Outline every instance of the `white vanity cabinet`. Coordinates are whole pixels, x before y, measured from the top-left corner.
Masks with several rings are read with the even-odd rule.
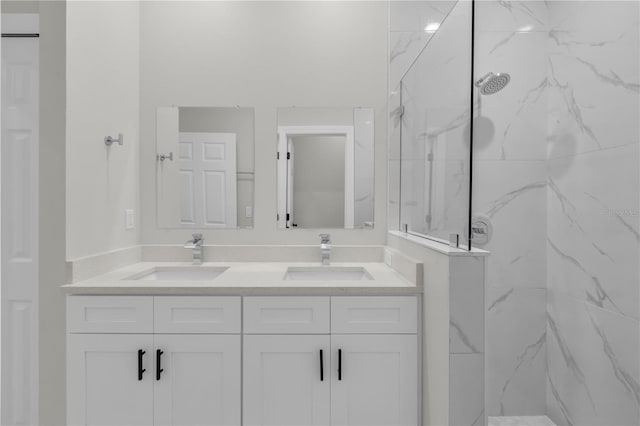
[[[243,424],[248,425],[294,425],[325,426],[330,424],[330,382],[328,366],[328,349],[331,342],[328,335],[244,335],[243,390]],[[324,360],[326,367],[320,367],[320,350],[327,356]]]
[[[197,424],[218,425],[240,425],[240,361],[241,357],[240,318],[240,297],[100,296],[70,296],[67,300],[67,416],[69,425],[193,425]]]
[[[331,425],[369,426],[406,425],[418,425],[418,411],[417,350],[415,335],[332,335],[331,339],[332,357],[331,382]]]
[[[330,297],[245,297],[243,308],[244,357],[243,362],[243,424],[248,425],[292,425],[325,426],[330,424],[330,335]]]
[[[418,425],[418,389],[417,302],[416,297],[332,297],[331,304],[331,425],[357,426]]]
[[[410,297],[244,297],[243,417],[245,425],[385,425],[418,425],[418,402],[417,299]]]
[[[153,425],[153,389],[151,353],[153,346],[153,336],[141,334],[70,334],[67,340],[67,424],[72,425]],[[146,370],[142,375],[142,380],[138,379],[137,355],[138,351]]]
[[[220,336],[216,335],[175,335],[155,334],[154,339],[155,348],[162,348],[160,381],[154,376],[154,425],[240,425],[240,366],[241,355],[239,335]]]
[[[417,298],[413,296],[307,296],[244,296],[68,296],[67,301],[67,385],[68,425],[241,425],[295,425],[406,426],[418,424],[418,375]]]

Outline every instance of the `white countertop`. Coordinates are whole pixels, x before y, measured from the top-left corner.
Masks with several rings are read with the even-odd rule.
[[[194,267],[190,262],[139,262],[89,279],[62,286],[63,292],[71,294],[184,295],[210,294],[229,295],[239,295],[256,294],[262,295],[279,294],[304,294],[313,295],[336,294],[416,294],[422,292],[422,285],[411,282],[384,263],[333,263],[326,268],[345,267],[363,267],[373,279],[367,280],[333,280],[326,281],[304,280],[284,280],[288,267],[303,268],[323,268],[319,263],[293,262],[205,262],[200,267],[225,267],[229,268],[213,280],[148,280],[130,279],[158,268],[185,267]]]

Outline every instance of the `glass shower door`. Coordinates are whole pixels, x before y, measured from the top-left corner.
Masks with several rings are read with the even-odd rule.
[[[472,68],[472,2],[461,1],[456,4],[418,57],[401,80],[401,110],[400,161],[401,165],[400,206],[400,226],[402,231],[449,243],[452,233],[458,237],[460,248],[469,249],[469,231],[471,156],[471,143],[470,120]]]

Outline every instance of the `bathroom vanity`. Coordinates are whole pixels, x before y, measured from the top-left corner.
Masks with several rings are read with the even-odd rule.
[[[191,424],[224,425],[417,425],[419,416],[419,328],[421,283],[411,282],[383,263],[342,264],[324,267],[309,263],[207,263],[195,268],[182,263],[141,262],[94,278],[62,287],[67,293],[67,366],[68,424],[186,425]]]

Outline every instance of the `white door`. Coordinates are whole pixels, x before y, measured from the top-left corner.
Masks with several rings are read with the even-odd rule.
[[[332,335],[331,340],[332,345],[331,390],[331,425],[365,426],[418,425],[417,335]]]
[[[69,425],[89,425],[130,426],[153,425],[153,391],[154,379],[153,336],[138,334],[68,334],[67,357],[67,421]]]
[[[184,226],[219,228],[233,228],[237,227],[236,174],[236,133],[209,133],[179,132],[178,163],[179,167],[181,215],[180,224]]]
[[[259,425],[292,426],[329,425],[330,411],[329,349],[330,339],[328,335],[244,335],[243,385],[243,424],[247,426]],[[320,353],[322,349],[324,366],[320,364]]]
[[[159,378],[154,373],[155,425],[174,425],[178,426],[201,425],[239,426],[241,422],[241,343],[239,335],[155,335],[155,343],[154,356],[158,356],[157,351],[161,349],[160,364],[161,372]]]
[[[2,131],[1,164],[2,222],[1,229],[2,241],[1,272],[2,294],[2,425],[38,424],[38,228],[38,209],[39,77],[39,54],[38,37],[2,37]],[[2,15],[3,33],[38,33],[38,15]]]

